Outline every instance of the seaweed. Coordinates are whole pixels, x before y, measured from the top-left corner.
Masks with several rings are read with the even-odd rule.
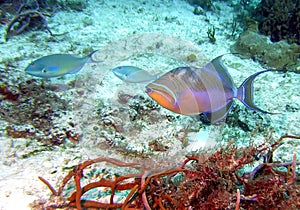
[[[38,178],[50,189],[53,197],[47,202],[36,201],[31,207],[38,209],[55,209],[59,208],[72,209],[90,209],[94,208],[111,209],[200,209],[268,209],[299,208],[300,197],[299,184],[299,178],[296,172],[296,166],[300,164],[296,159],[296,154],[294,153],[292,161],[285,163],[273,162],[273,153],[284,143],[284,139],[291,138],[299,141],[300,136],[284,135],[273,143],[267,142],[261,145],[242,148],[237,148],[231,140],[228,145],[210,154],[206,152],[190,155],[176,168],[163,171],[152,171],[137,163],[127,163],[111,158],[99,158],[78,164],[62,181],[57,191],[48,181],[41,177]],[[106,162],[116,166],[134,170],[139,172],[129,172],[125,174],[106,177],[102,176],[96,180],[88,180],[87,184],[83,184],[87,176],[85,172],[90,166],[100,162]],[[100,188],[108,190],[110,197],[108,202],[90,199],[83,195]],[[66,185],[70,183],[72,179],[75,190],[67,198],[63,197]],[[249,172],[245,172],[244,167],[261,159],[264,161]],[[116,202],[116,195],[120,192],[126,192],[127,196],[122,201]],[[285,170],[280,169],[279,167],[285,168]]]
[[[209,37],[210,42],[214,44],[216,42],[215,33],[215,27],[213,26],[210,28],[208,28],[207,33],[208,39]]]

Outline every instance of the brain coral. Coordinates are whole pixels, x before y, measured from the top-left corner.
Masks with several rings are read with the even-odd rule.
[[[300,44],[300,0],[262,0],[255,10],[254,15],[255,19],[259,22],[259,30],[262,34],[267,35],[271,37],[271,41],[276,42],[285,39],[290,43],[295,43]]]

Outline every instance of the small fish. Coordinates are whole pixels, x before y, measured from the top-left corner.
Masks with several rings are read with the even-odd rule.
[[[146,93],[159,104],[165,108],[176,113],[187,115],[194,115],[203,113],[212,124],[225,118],[232,106],[234,97],[238,99],[248,108],[264,113],[269,113],[258,108],[253,101],[253,82],[255,77],[271,70],[266,70],[255,73],[246,79],[239,88],[235,88],[233,81],[225,66],[222,63],[222,55],[217,57],[203,67],[202,68],[190,67],[180,67],[172,70],[163,75],[159,78],[146,86]]]
[[[113,69],[112,70],[115,75],[122,80],[129,83],[138,83],[149,82],[154,80],[157,79],[158,76],[149,74],[148,72],[140,68],[133,66],[119,66]]]
[[[67,74],[72,74],[76,73],[81,70],[85,63],[86,63],[90,60],[92,55],[95,52],[93,52],[87,56],[82,58],[76,57],[72,55],[66,54],[55,54],[46,56],[38,59],[32,62],[25,70],[26,73],[37,77],[47,78],[58,77]]]

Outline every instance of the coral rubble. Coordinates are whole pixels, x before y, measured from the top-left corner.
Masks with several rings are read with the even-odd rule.
[[[57,119],[67,115],[66,114],[70,108],[66,100],[59,97],[51,88],[50,84],[32,79],[28,80],[19,79],[15,81],[11,81],[11,78],[7,78],[5,71],[1,71],[0,73],[3,84],[0,87],[0,99],[1,103],[0,110],[0,119],[5,120],[7,125],[5,129],[7,135],[13,138],[34,138],[43,143],[55,145],[58,145],[64,142],[67,138],[78,141],[80,137],[74,130],[71,120],[65,122],[61,122]]]

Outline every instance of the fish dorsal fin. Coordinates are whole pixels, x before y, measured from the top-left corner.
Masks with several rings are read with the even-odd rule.
[[[226,86],[226,87],[231,88],[235,87],[232,79],[227,69],[224,65],[222,61],[222,59],[223,55],[221,55],[215,58],[204,67],[207,70],[215,70],[222,79]]]
[[[207,119],[209,121],[212,123],[216,123],[222,120],[226,117],[228,113],[231,109],[233,102],[233,100],[229,101],[225,107],[223,107],[220,109],[216,111],[212,112],[207,112],[203,113],[204,115]]]

